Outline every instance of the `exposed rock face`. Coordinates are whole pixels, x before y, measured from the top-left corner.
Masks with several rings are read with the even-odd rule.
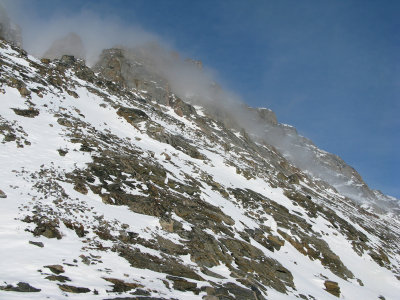
[[[103,51],[97,64],[94,66],[94,70],[101,73],[106,79],[116,83],[122,87],[133,88],[147,92],[151,99],[163,104],[168,104],[169,100],[169,86],[165,78],[160,73],[157,67],[146,55],[146,48],[141,48],[137,49],[109,49]]]
[[[32,255],[15,259],[11,250],[3,253],[10,274],[4,274],[2,290],[6,292],[16,291],[18,281],[25,282],[25,275],[35,279],[35,287],[42,297],[58,298],[73,293],[82,293],[98,299],[132,298],[149,299],[268,299],[319,298],[329,292],[340,297],[350,298],[359,292],[375,298],[378,294],[387,297],[398,294],[397,282],[400,238],[397,217],[369,212],[340,194],[328,183],[321,181],[294,165],[275,147],[249,133],[236,122],[233,127],[209,114],[204,107],[193,106],[166,88],[157,89],[168,82],[142,60],[132,63],[124,49],[105,50],[103,58],[96,67],[99,75],[72,56],[65,55],[51,63],[47,60],[41,61],[22,55],[20,50],[0,41],[0,94],[3,110],[0,117],[1,153],[7,153],[9,159],[0,160],[1,182],[9,197],[0,203],[0,227],[10,231],[7,236],[16,236],[15,241],[0,234],[0,243]],[[296,135],[295,129],[276,122],[276,116],[268,109],[245,109],[246,113],[269,128],[274,125],[288,135]],[[367,275],[372,272],[385,273],[385,281],[376,282]],[[20,243],[27,236],[38,241]],[[21,93],[22,86],[30,93]],[[326,281],[334,276],[335,282]],[[303,144],[311,145],[305,138]]]
[[[39,292],[42,290],[31,286],[30,284],[23,282],[18,282],[16,286],[11,285],[1,286],[0,285],[0,290],[6,291],[21,292],[26,293]]]
[[[258,115],[260,122],[266,123],[272,125],[278,125],[277,119],[275,114],[272,110],[265,108],[254,108],[248,107],[248,110],[255,113],[255,115]]]
[[[43,55],[44,58],[53,59],[60,58],[64,55],[68,55],[73,56],[80,59],[85,59],[86,53],[84,45],[80,36],[72,32],[54,41],[47,51]]]
[[[306,170],[315,176],[328,183],[344,195],[361,204],[368,204],[372,210],[388,209],[400,211],[399,201],[389,201],[370,190],[356,170],[347,164],[337,156],[318,149],[310,140],[299,135],[294,127],[278,123],[275,113],[267,108],[252,108],[244,105],[241,109],[233,108],[238,105],[233,102],[221,106],[212,101],[204,101],[200,100],[200,104],[204,105],[206,113],[223,123],[226,127],[240,131],[244,129],[249,138],[265,141],[278,149],[298,168]],[[175,108],[176,113],[181,116],[185,113],[179,108],[173,106],[176,101],[168,96],[171,91],[178,94],[183,92],[175,82],[177,77],[173,71],[169,72],[164,66],[169,66],[180,69],[179,63],[156,47],[144,47],[132,49],[114,49],[104,50],[94,69],[99,72],[108,80],[118,83],[121,87],[132,88],[147,92],[151,100],[164,105],[169,105]],[[218,84],[210,82],[208,86],[204,85],[203,89],[209,90],[203,95],[192,94],[188,99],[193,105],[203,96],[218,98],[222,91]],[[201,62],[189,59],[185,62],[201,68]],[[224,102],[222,99],[215,102]],[[197,76],[190,73],[195,78]]]

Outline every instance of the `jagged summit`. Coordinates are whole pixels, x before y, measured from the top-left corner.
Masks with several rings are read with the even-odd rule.
[[[225,111],[226,106],[213,106],[205,97],[222,99],[228,95],[198,74],[204,72],[183,61],[173,65],[177,58],[165,56],[166,61],[142,61],[140,56],[118,49],[106,50],[93,70],[81,60],[66,55],[52,61],[46,59],[38,60],[14,45],[0,40],[0,156],[0,246],[0,297],[10,298],[95,299],[335,299],[396,299],[399,293],[400,257],[400,224],[397,218],[383,211],[375,212],[354,202],[333,185],[315,176],[292,159],[293,151],[283,151],[285,142],[291,148],[303,148],[325,164],[327,170],[358,180],[363,180],[338,158],[319,149],[308,140],[297,135],[295,129],[279,123],[270,110],[233,106]],[[196,78],[202,85],[182,87],[178,82],[193,83]],[[178,77],[177,68],[183,70],[186,78]]]

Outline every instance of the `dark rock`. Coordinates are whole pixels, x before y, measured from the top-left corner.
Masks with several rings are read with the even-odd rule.
[[[78,97],[79,99],[79,95],[74,91],[68,90],[66,90],[69,95],[77,99]]]
[[[327,280],[327,281],[324,282],[325,287],[327,292],[328,292],[337,297],[340,297],[340,288],[337,282],[335,282]]]
[[[220,299],[216,296],[212,295],[207,295],[202,298],[204,300],[218,300]]]
[[[63,222],[66,227],[70,229],[75,231],[78,237],[80,237],[80,238],[85,236],[87,232],[84,227],[83,224],[74,222],[71,222],[67,220],[64,220]]]
[[[55,238],[60,239],[62,238],[61,234],[58,229],[58,222],[56,221],[41,220],[37,220],[37,226],[32,233],[36,236],[44,236],[48,238]]]
[[[169,105],[173,108],[174,108],[175,113],[180,116],[188,116],[197,114],[195,109],[192,105],[188,104],[181,99],[177,97],[175,97],[169,99]]]
[[[281,172],[280,171],[277,175],[277,179],[281,181],[286,181],[287,179],[287,177]]]
[[[21,292],[39,292],[42,290],[31,286],[30,284],[24,282],[20,282],[16,285],[18,286],[8,285],[4,286],[0,286],[0,290],[8,291]]]
[[[171,219],[160,219],[160,225],[163,230],[170,232],[174,232],[174,225],[176,221]]]
[[[189,253],[187,248],[180,245],[176,244],[169,240],[160,236],[157,236],[157,240],[158,248],[165,253],[172,255],[185,255]]]
[[[75,190],[82,194],[86,195],[88,192],[88,190],[84,183],[80,182],[76,182],[74,186],[74,190]]]
[[[186,280],[184,278],[172,276],[167,276],[166,278],[169,280],[173,281],[173,288],[180,291],[191,291],[196,293],[197,292],[198,294],[197,284]]]
[[[144,286],[140,284],[136,283],[132,283],[126,282],[122,280],[114,278],[104,278],[103,276],[103,279],[113,284],[113,288],[111,292],[116,292],[120,293],[129,291],[133,289],[140,288],[144,288]]]
[[[86,293],[90,292],[90,289],[83,287],[77,287],[69,285],[64,284],[60,284],[58,285],[61,290],[65,292],[72,293]]]
[[[74,56],[72,55],[62,55],[60,62],[65,65],[67,66],[71,66],[71,65],[75,64],[76,60]]]
[[[154,297],[141,296],[137,297],[124,297],[108,298],[103,300],[176,300],[175,298],[171,298],[167,299],[166,298]]]
[[[44,247],[44,244],[41,242],[29,241],[29,244],[31,244],[39,247],[42,248]]]
[[[7,198],[7,196],[1,189],[0,192],[0,198]]]
[[[68,152],[68,150],[61,149],[57,149],[58,152],[60,156],[65,156]]]
[[[288,175],[288,179],[289,183],[294,184],[299,184],[300,182],[300,176],[297,174],[293,174],[289,176]]]
[[[146,113],[140,110],[131,108],[124,107],[120,107],[117,112],[118,115],[122,117],[129,123],[132,125],[134,125],[137,123],[148,120],[148,117]]]
[[[33,118],[39,115],[39,111],[35,109],[31,108],[27,109],[21,109],[13,108],[13,110],[17,115],[26,117]]]
[[[284,246],[285,241],[279,238],[278,236],[268,235],[267,239],[271,242],[274,248],[279,251],[280,249],[280,247]]]
[[[139,289],[136,289],[136,291],[132,293],[134,295],[145,296],[149,296],[152,294],[149,291],[141,289],[137,288]]]
[[[168,259],[162,259],[158,257],[150,255],[151,254],[142,253],[138,250],[125,247],[117,247],[116,251],[124,258],[134,267],[144,269],[149,269],[154,271],[168,274],[174,276],[179,277],[183,277],[192,279],[197,280],[203,280],[196,272],[189,267],[182,264],[177,261],[172,257],[168,257]]]
[[[234,283],[227,283],[222,286],[216,287],[215,290],[214,295],[211,296],[217,296],[217,299],[222,300],[234,299],[259,300],[263,300],[265,299],[257,289],[257,291],[252,289],[253,288],[244,288]]]
[[[69,127],[73,127],[73,123],[69,120],[66,118],[59,118],[57,121],[57,123],[61,125],[62,126]]]
[[[10,133],[4,136],[4,141],[7,142],[15,141],[17,137],[14,133]]]
[[[378,252],[374,251],[371,251],[369,254],[373,260],[381,266],[385,266],[385,265],[390,263],[390,261],[388,257],[381,248]]]
[[[80,148],[80,151],[86,152],[90,152],[94,151],[94,148],[93,148],[88,145],[89,144],[83,143]]]
[[[162,128],[156,127],[148,127],[147,132],[151,137],[163,143],[167,143],[176,149],[188,155],[193,158],[198,159],[205,159],[205,156],[198,151],[197,148],[190,144],[186,139],[179,135],[175,135],[167,134]]]
[[[48,265],[43,267],[50,269],[50,271],[51,271],[56,274],[64,273],[65,271],[63,267],[64,266],[58,265]]]
[[[59,275],[48,275],[50,276],[46,276],[45,279],[47,279],[51,281],[56,281],[61,282],[63,283],[67,281],[71,281],[72,280],[67,277],[68,276]]]
[[[79,256],[84,264],[89,265],[91,264],[91,261],[89,257],[82,254],[82,255]]]

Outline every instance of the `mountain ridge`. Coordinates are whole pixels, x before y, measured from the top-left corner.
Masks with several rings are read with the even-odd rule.
[[[104,50],[94,67],[95,71],[100,73],[107,79],[126,87],[144,89],[154,96],[156,101],[163,104],[168,103],[167,95],[171,90],[190,103],[203,105],[211,116],[222,122],[229,128],[240,130],[244,129],[255,139],[263,139],[277,148],[288,157],[291,162],[302,169],[309,171],[312,175],[328,182],[345,195],[362,204],[372,204],[376,210],[390,207],[398,213],[400,209],[398,200],[391,201],[389,197],[380,196],[368,187],[356,170],[344,162],[340,157],[317,148],[312,141],[299,135],[294,127],[289,125],[278,123],[275,113],[268,109],[252,108],[242,103],[233,102],[229,99],[225,101],[229,104],[220,106],[212,101],[197,100],[195,95],[186,96],[174,83],[176,75],[169,75],[164,66],[156,66],[164,64],[171,68],[175,68],[171,65],[182,64],[176,56],[165,52],[159,47],[152,46],[147,53],[148,48],[120,49],[110,49]],[[197,80],[202,74],[201,69],[184,66],[192,72],[185,71],[184,76],[192,77],[192,81]],[[208,82],[208,86],[202,85],[204,89],[210,89],[215,92],[210,94],[218,99],[214,101],[224,101],[219,99],[218,94],[221,90],[219,86],[215,91],[212,86],[218,86],[215,82]],[[342,179],[332,178],[339,174],[344,178]],[[307,149],[299,152],[296,148]],[[227,108],[231,103],[235,108]],[[156,62],[166,60],[165,63]],[[200,91],[200,98],[204,96]],[[151,63],[150,69],[146,68]],[[328,174],[332,172],[333,176]]]
[[[33,299],[47,296],[52,298],[101,299],[241,299],[334,299],[338,297],[372,299],[395,299],[398,292],[399,268],[399,222],[396,216],[379,211],[368,211],[330,186],[295,166],[274,146],[244,130],[232,127],[232,120],[217,119],[198,103],[187,103],[170,89],[142,83],[130,88],[122,81],[127,79],[116,72],[107,77],[107,70],[93,70],[72,56],[63,56],[57,60],[37,59],[2,40],[1,45],[1,133],[3,137],[1,155],[2,198],[0,202],[2,215],[0,224],[2,244],[1,255],[7,263],[2,265],[0,291],[9,297],[21,298],[24,291]],[[277,124],[279,129],[293,134],[293,128]],[[378,280],[373,273],[381,274]]]

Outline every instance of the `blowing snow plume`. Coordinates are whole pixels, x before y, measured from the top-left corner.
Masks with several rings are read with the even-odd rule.
[[[126,25],[115,17],[103,17],[89,10],[84,10],[71,14],[67,14],[63,12],[57,12],[51,15],[46,19],[36,16],[27,14],[24,5],[25,1],[3,1],[4,5],[9,11],[13,18],[22,28],[22,36],[24,43],[24,48],[31,54],[37,57],[49,56],[51,58],[60,54],[63,50],[69,54],[84,56],[88,65],[93,65],[98,58],[102,50],[117,45],[135,46],[152,41],[161,40],[158,36],[143,29],[139,26]]]
[[[148,91],[156,102],[167,104],[170,91],[174,93],[184,101],[205,107],[209,114],[229,127],[238,131],[245,130],[254,141],[264,141],[274,146],[294,165],[314,176],[334,186],[338,191],[360,203],[372,203],[380,207],[391,206],[394,202],[369,189],[357,172],[338,157],[320,150],[310,141],[298,135],[294,128],[277,122],[275,115],[271,110],[249,108],[235,92],[221,88],[213,71],[205,67],[199,68],[200,63],[194,64],[180,58],[167,41],[160,38],[157,34],[146,31],[139,26],[126,26],[116,18],[110,17],[103,18],[90,11],[85,10],[73,15],[56,14],[47,20],[31,18],[25,14],[19,21],[23,29],[24,46],[28,52],[38,57],[55,58],[67,54],[86,59],[87,64],[92,66],[110,80],[120,83],[122,87],[133,88]],[[18,43],[20,35],[4,12],[0,15],[2,22],[2,35]],[[14,14],[18,17],[18,11]]]
[[[43,54],[43,57],[51,59],[59,58],[63,55],[71,55],[77,58],[82,59],[86,59],[86,51],[82,39],[76,34],[71,32],[65,36],[53,42],[49,49]]]
[[[0,2],[0,38],[4,39],[14,44],[19,47],[22,47],[22,43],[21,28],[17,25],[12,22],[11,21],[6,10],[2,5]]]

